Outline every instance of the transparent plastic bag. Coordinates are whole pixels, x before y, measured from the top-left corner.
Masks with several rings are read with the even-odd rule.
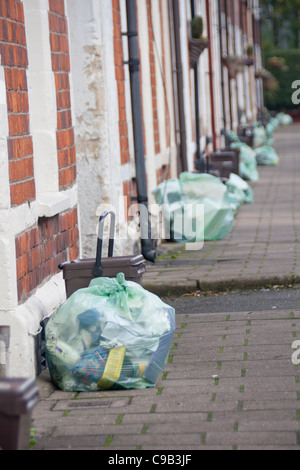
[[[253,130],[253,140],[254,148],[259,147],[266,144],[267,139],[267,135],[266,130],[263,125],[256,125]]]
[[[227,189],[220,179],[212,175],[204,173],[196,173],[184,172],[180,174],[180,182],[182,190],[182,195],[183,203],[187,205],[192,204],[203,204],[204,208],[204,226],[202,232],[205,241],[212,241],[221,239],[228,235],[232,229],[234,221],[234,214],[228,194]],[[192,241],[202,241],[196,239]]]
[[[279,162],[279,158],[275,150],[272,146],[268,145],[264,145],[264,146],[257,148],[255,151],[257,163],[258,165],[273,166],[277,166]]]
[[[125,280],[124,273],[120,273],[114,278],[99,277],[92,280],[88,288],[76,290],[50,317],[46,329],[46,354],[48,367],[53,383],[63,391],[89,391],[113,389],[145,388],[154,386],[158,376],[164,369],[175,328],[175,310],[166,304],[157,296],[149,292],[135,282]]]
[[[176,224],[174,224],[174,220],[176,216],[180,217],[183,212],[183,208],[182,193],[180,184],[179,179],[170,179],[164,181],[157,186],[153,191],[156,201],[161,207],[163,217],[164,225],[164,232],[163,234],[166,239],[178,240],[182,238],[182,229],[179,234],[176,231]]]
[[[278,120],[280,126],[281,125],[286,126],[292,124],[293,122],[293,117],[283,112],[281,112],[276,115],[276,119]]]
[[[165,223],[169,225],[172,239],[181,242],[198,242],[218,240],[223,238],[231,232],[234,220],[234,213],[228,193],[227,189],[220,179],[212,175],[205,173],[198,173],[182,172],[180,176],[179,180],[168,180],[160,184],[153,192],[157,202],[161,205],[164,216]],[[197,206],[202,206],[203,211],[197,211]],[[187,236],[187,232],[193,232],[193,236]],[[181,223],[174,223],[176,217]],[[193,227],[194,229],[190,231],[184,229]]]
[[[259,181],[259,175],[257,169],[257,164],[255,152],[251,147],[244,143],[240,142],[234,142],[230,144],[230,148],[234,149],[238,149],[240,151],[239,155],[240,159],[239,168],[239,174],[243,179],[255,182]]]
[[[271,144],[271,142],[272,138],[275,131],[279,126],[280,124],[278,119],[273,117],[272,117],[266,125],[266,132],[267,138]]]
[[[232,202],[236,207],[238,210],[240,206],[245,203],[254,203],[254,194],[252,189],[246,181],[239,176],[235,174],[231,173],[229,178],[226,183],[227,188],[229,193],[229,197]]]

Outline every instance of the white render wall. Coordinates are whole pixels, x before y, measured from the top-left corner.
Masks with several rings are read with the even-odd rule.
[[[130,81],[129,66],[124,66],[125,82],[125,90],[126,112],[126,116],[128,128],[128,138],[129,152],[131,157],[130,161],[122,165],[121,170],[121,177],[122,181],[128,181],[135,177],[134,147],[133,129],[132,118],[131,96]],[[126,4],[126,0],[120,0],[121,26],[122,32],[127,32],[127,21]],[[126,35],[123,35],[122,40],[123,53],[124,57],[124,61],[127,61],[129,56],[128,47],[128,39]]]
[[[156,170],[162,167],[162,165],[170,165],[172,178],[177,176],[175,132],[174,121],[174,110],[172,82],[171,55],[169,29],[168,5],[165,0],[162,5],[162,19],[160,15],[159,0],[152,1],[152,23],[155,42],[154,46],[157,107],[157,111],[159,127],[160,145],[160,153],[155,155],[152,100],[149,55],[149,37],[148,26],[147,5],[145,0],[140,0],[137,5],[137,15],[139,36],[142,88],[143,116],[145,127],[145,153],[148,184],[148,196],[150,204],[156,202],[151,192],[157,185]],[[166,134],[166,115],[170,120],[170,146],[167,145]],[[164,58],[166,63],[165,88],[161,73],[163,66],[162,49],[164,46]],[[162,40],[161,29],[161,20],[163,23],[164,37]],[[167,99],[168,107],[165,104]]]
[[[168,2],[163,0],[162,7],[163,21],[164,41],[165,63],[165,87],[167,104],[167,108],[165,111],[168,115],[169,121],[170,145],[168,149],[166,150],[164,164],[170,163],[170,178],[177,178],[177,149],[175,132],[174,95],[172,79],[172,65],[170,37],[170,28],[169,17]]]
[[[214,65],[212,73],[213,87],[214,110],[211,109],[211,93],[209,63],[209,52],[207,47],[199,57],[198,76],[199,98],[200,137],[200,146],[201,152],[206,151],[212,151],[213,148],[212,143],[206,144],[206,136],[212,137],[212,112],[214,113],[215,121],[215,128],[217,140],[217,147],[221,147],[221,129],[223,125],[223,121],[221,79],[220,56],[220,49],[218,15],[218,4],[217,0],[210,1],[211,33],[211,40],[210,45],[212,52],[212,58]],[[195,4],[195,14],[201,16],[204,20],[203,38],[207,38],[207,16],[205,0],[198,0]],[[187,119],[195,120],[194,103],[194,74],[191,70],[190,76],[192,103],[192,117],[187,115]],[[193,147],[191,145],[191,152],[196,150],[196,142]],[[189,169],[193,169],[192,162],[190,159]]]
[[[189,64],[189,59],[188,38],[189,34],[188,27],[188,17],[189,7],[188,2],[181,0],[179,2],[180,28],[181,50],[181,56],[183,76],[184,109],[186,125],[186,145],[187,155],[188,171],[193,171],[194,167],[194,154],[196,150],[196,144],[193,137],[191,121],[192,117],[191,87],[190,80],[191,74]]]
[[[124,207],[122,183],[130,168],[126,168],[122,176],[120,157],[118,101],[114,62],[112,4],[110,0],[66,0],[69,25],[70,52],[73,90],[73,103],[75,115],[75,129],[77,164],[77,176],[80,218],[80,228],[82,244],[82,258],[95,257],[97,223],[100,215],[106,209],[113,209],[117,214],[117,220],[124,225]],[[132,243],[125,239],[115,244],[115,254],[122,254],[128,250],[132,249]]]
[[[166,153],[167,148],[166,143],[166,136],[165,119],[166,113],[165,104],[165,100],[163,84],[161,72],[163,66],[162,61],[162,50],[161,46],[162,42],[161,31],[161,20],[160,13],[159,0],[152,0],[151,4],[152,10],[152,17],[153,31],[155,42],[154,48],[155,58],[156,81],[157,95],[157,107],[159,127],[160,147],[160,155],[156,155],[156,160],[158,164],[158,169],[162,164],[166,164],[168,161],[166,158],[167,154]]]
[[[213,72],[212,70],[213,76],[214,100],[215,107],[214,111],[215,117],[215,122],[216,142],[217,148],[221,148],[221,139],[222,117],[222,100],[221,77],[220,47],[219,30],[218,0],[212,0],[211,3],[211,30],[212,50]]]
[[[205,49],[199,57],[198,76],[199,98],[199,109],[200,131],[200,151],[203,152],[206,148],[206,136],[212,136],[211,115],[210,83],[209,82],[209,62],[208,49]],[[205,0],[198,0],[195,4],[195,13],[204,19],[203,37],[206,38],[207,36],[206,11]],[[190,74],[193,78],[193,73]],[[193,115],[193,119],[195,119],[194,114]]]
[[[146,0],[139,0],[137,7],[137,15],[139,38],[140,56],[141,78],[142,83],[141,88],[143,108],[143,114],[145,134],[145,157],[146,169],[148,177],[148,197],[153,198],[149,189],[156,187],[156,167],[154,158],[155,154],[153,117],[152,101],[151,80],[150,70],[149,49],[149,41],[148,20]]]
[[[69,25],[71,68],[73,89],[73,104],[76,145],[78,194],[80,214],[80,227],[83,258],[95,257],[97,221],[104,210],[113,209],[117,216],[117,232],[120,236],[115,244],[114,253],[118,255],[131,254],[136,251],[138,240],[136,233],[131,232],[125,219],[123,192],[123,182],[131,180],[135,175],[134,151],[129,68],[124,64],[125,84],[126,114],[130,156],[130,161],[122,165],[120,159],[118,91],[115,75],[112,6],[111,0],[66,0]],[[165,125],[167,110],[165,104],[165,93],[160,68],[162,64],[162,43],[160,9],[158,0],[154,2],[152,9],[153,26],[156,43],[155,54],[158,118],[160,133],[160,153],[155,155],[151,84],[149,58],[149,43],[147,5],[145,0],[140,0],[137,4],[137,15],[140,51],[141,86],[145,135],[145,158],[147,175],[149,204],[155,202],[151,191],[157,186],[156,170],[170,163],[172,176],[176,177],[176,151],[174,121],[171,59],[169,31],[168,4],[164,1],[162,6],[164,29],[164,49],[167,73],[166,86],[170,117],[171,146],[167,146]],[[127,31],[126,0],[120,0],[121,26],[123,32]],[[123,36],[124,61],[128,60],[128,50],[127,37]]]

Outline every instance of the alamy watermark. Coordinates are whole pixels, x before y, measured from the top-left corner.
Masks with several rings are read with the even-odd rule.
[[[297,90],[293,92],[291,99],[293,104],[297,105],[300,104],[300,80],[296,80],[292,83],[291,87],[292,89],[296,89]]]
[[[100,215],[107,211],[114,213],[116,218],[115,231],[115,240],[129,240],[137,241],[140,239],[145,239],[158,240],[163,239],[167,240],[172,239],[186,243],[186,250],[199,250],[203,248],[204,242],[204,227],[205,223],[204,216],[204,204],[179,204],[174,206],[167,204],[152,204],[146,205],[139,203],[132,204],[126,208],[126,198],[121,196],[118,203],[120,207],[116,208],[109,204],[102,204],[97,209],[97,215]],[[125,223],[118,219],[118,214],[122,214],[125,205],[129,219]],[[99,233],[99,225],[97,225],[96,232]]]
[[[295,340],[292,344],[292,349],[294,349],[294,351],[292,355],[292,361],[294,365],[299,365],[300,363],[300,340]]]

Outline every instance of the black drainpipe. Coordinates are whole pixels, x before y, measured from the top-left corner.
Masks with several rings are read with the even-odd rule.
[[[196,159],[195,163],[196,165],[196,169],[201,172],[205,172],[205,163],[202,157],[201,159],[200,139],[201,135],[200,134],[200,122],[199,117],[200,113],[199,104],[199,96],[198,73],[198,62],[193,65],[194,75],[194,81],[195,103],[195,116],[196,138],[196,143],[197,147],[196,154]],[[195,16],[195,0],[191,0],[191,12],[192,20]]]
[[[178,94],[178,108],[180,132],[180,156],[179,163],[182,167],[179,167],[179,173],[183,171],[183,172],[188,170],[187,159],[186,136],[186,127],[184,109],[183,82],[183,76],[181,56],[180,33],[180,20],[179,5],[178,0],[171,1],[173,11],[174,33],[175,56],[176,58],[177,92]]]
[[[138,40],[137,23],[136,0],[126,0],[127,24],[127,33],[122,33],[128,36],[129,59],[128,62],[130,74],[131,97],[134,141],[137,194],[138,204],[145,206],[145,211],[140,211],[141,249],[144,258],[149,261],[155,262],[156,254],[152,248],[151,231],[148,213],[148,204],[147,187],[145,163],[143,132],[143,125],[141,99],[140,82],[140,66]]]

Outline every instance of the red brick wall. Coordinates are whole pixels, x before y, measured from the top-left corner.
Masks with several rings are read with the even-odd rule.
[[[17,278],[18,300],[23,301],[27,299],[31,292],[43,282],[59,271],[58,265],[70,259],[75,259],[79,256],[78,241],[78,226],[77,209],[76,208],[51,218],[40,218],[37,225],[31,228],[16,238]]]
[[[32,138],[30,134],[27,78],[26,71],[28,64],[23,6],[21,1],[15,0],[1,0],[0,5],[0,42],[1,64],[4,68],[7,93],[8,123],[9,127],[8,149],[9,163],[9,174],[11,202],[12,206],[16,206],[28,201],[35,199],[35,188],[33,162],[33,151]]]
[[[57,113],[57,145],[58,157],[59,179],[59,185],[60,189],[64,189],[74,183],[76,179],[76,158],[74,129],[72,123],[69,74],[70,72],[70,61],[67,20],[65,12],[64,0],[49,0],[49,18],[50,40],[52,63],[52,68],[55,78]]]
[[[32,137],[30,131],[29,98],[28,94],[27,73],[28,63],[26,37],[26,27],[22,2],[18,0],[0,0],[0,42],[1,64],[4,68],[7,96],[8,125],[9,132],[8,141],[9,175],[11,200],[11,206],[17,206],[36,199],[33,162],[34,154]],[[43,282],[59,271],[58,265],[62,262],[79,257],[79,243],[77,207],[50,218],[40,217],[34,225],[15,238],[18,300],[23,301]],[[70,68],[67,25],[63,0],[49,0],[49,23],[51,32],[49,42],[52,54],[52,66],[55,77],[57,114],[57,153],[59,172],[59,186],[61,190],[73,184],[76,178],[76,160],[74,134],[72,124],[69,74]]]

